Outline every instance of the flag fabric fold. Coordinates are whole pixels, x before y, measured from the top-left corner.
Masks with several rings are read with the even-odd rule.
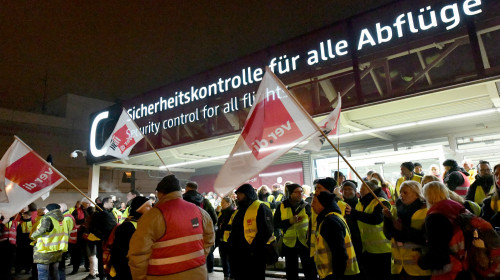
[[[271,71],[267,70],[262,80],[257,91],[254,103],[249,113],[242,131],[234,147],[218,175],[214,184],[214,189],[219,193],[226,193],[237,187],[256,175],[285,153],[302,141],[306,139],[317,130],[313,121],[309,115],[300,105],[286,88]]]
[[[341,108],[341,96],[339,92],[338,97],[338,101],[336,106],[332,112],[324,119],[317,124],[323,131],[327,136],[337,134],[338,122],[340,118]],[[319,151],[326,140],[324,136],[322,135],[320,131],[316,131],[310,139],[308,143],[302,149],[313,151]]]
[[[123,110],[117,123],[112,133],[105,143],[106,151],[105,155],[109,155],[118,158],[127,159],[133,147],[143,138],[143,134],[142,134],[134,121],[133,121],[125,110]]]
[[[25,144],[20,139],[16,137],[13,143],[9,148],[0,161],[0,184],[1,188],[0,195],[0,213],[4,216],[6,221],[20,211],[29,204],[42,196],[47,194],[54,188],[66,179],[63,175],[48,163]]]

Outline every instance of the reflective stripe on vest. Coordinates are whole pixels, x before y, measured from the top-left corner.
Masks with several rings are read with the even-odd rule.
[[[315,235],[316,243],[316,248],[314,256],[314,260],[316,264],[317,272],[321,279],[325,278],[329,275],[333,274],[332,263],[332,259],[331,252],[326,242],[323,237],[320,233],[323,222],[320,225],[318,230]],[[343,275],[355,275],[360,273],[360,272],[354,248],[352,244],[350,231],[346,222],[342,215],[334,212],[326,214],[325,218],[331,215],[335,215],[342,221],[344,225],[346,230],[346,234],[344,239],[346,251],[348,256],[347,265]],[[340,273],[334,272],[338,275]]]
[[[459,172],[462,176],[464,180],[463,184],[459,186],[456,187],[455,192],[459,195],[463,197],[465,197],[467,193],[468,189],[470,186],[470,182],[468,176],[467,176],[461,172]]]
[[[244,236],[248,243],[251,244],[256,235],[258,230],[256,221],[259,207],[262,202],[256,199],[247,209],[244,215],[243,225],[244,229]],[[233,220],[238,212],[238,208],[232,215],[228,224],[228,225],[232,225]],[[230,235],[230,231],[224,231],[224,239],[228,240]],[[227,239],[226,238],[227,235]]]
[[[31,220],[29,221],[21,221],[21,225],[22,233],[30,233],[32,229],[32,222]]]
[[[69,232],[69,238],[68,242],[71,244],[76,244],[77,242],[77,230],[76,223],[74,218],[69,212],[65,212],[63,222],[66,223],[67,227],[70,231]]]
[[[8,233],[9,243],[10,243],[14,245],[16,244],[17,231],[18,221],[19,220],[9,221],[9,229]]]
[[[300,222],[295,223],[290,226],[285,232],[283,238],[283,244],[290,248],[295,247],[297,238],[305,246],[307,247],[307,233],[309,222],[309,216],[306,214],[305,207],[297,214],[301,218]],[[284,203],[280,203],[281,219],[283,221],[293,219],[293,215],[291,207],[284,207]]]
[[[416,260],[420,257],[422,250],[422,246],[411,242],[396,242],[393,237],[391,240],[393,263],[391,267],[391,274],[400,274],[403,268],[408,275],[413,276],[427,276],[431,275],[431,270],[422,270],[417,264]],[[425,218],[427,214],[427,208],[417,210],[412,216],[411,219],[411,228],[422,231],[425,222]]]
[[[157,276],[174,274],[201,266],[205,264],[204,246],[203,237],[203,221],[201,211],[199,207],[180,198],[176,198],[160,204],[157,207],[163,215],[165,223],[166,231],[164,235],[153,244],[147,272],[148,274]]]
[[[36,251],[40,253],[46,253],[60,251],[66,252],[68,249],[69,231],[66,224],[58,221],[54,218],[49,216],[49,217],[53,225],[52,231],[48,233],[45,233],[41,236],[37,238],[36,247]]]
[[[367,224],[362,222],[358,220],[357,222],[359,228],[364,251],[375,254],[380,253],[391,253],[391,243],[386,237],[383,232],[383,221],[376,225]],[[365,209],[360,201],[356,206],[356,210],[362,212],[369,214],[373,213],[374,210],[378,203],[375,197]],[[378,197],[380,201],[389,203],[386,199]]]
[[[311,226],[309,232],[309,237],[310,245],[309,243],[310,249],[310,257],[314,257],[316,252],[316,240],[317,218],[317,214],[313,211],[312,210],[311,217]]]

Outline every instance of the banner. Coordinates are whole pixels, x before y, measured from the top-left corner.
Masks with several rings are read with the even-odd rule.
[[[338,97],[338,101],[336,106],[332,112],[324,119],[317,124],[323,131],[327,135],[333,135],[337,134],[338,122],[340,118],[341,108],[341,96],[339,92]],[[324,136],[318,131],[311,137],[311,138],[307,144],[302,148],[311,151],[319,151],[326,140]]]
[[[103,147],[107,148],[105,155],[109,155],[118,158],[127,158],[130,153],[132,149],[143,137],[143,136],[139,129],[133,120],[132,120],[124,109],[111,135],[104,144]]]
[[[254,105],[250,111],[242,131],[233,149],[218,175],[214,184],[214,188],[217,193],[226,193],[237,187],[256,175],[285,153],[302,141],[306,139],[317,130],[310,116],[296,101],[286,88],[272,72],[267,69],[256,94]]]
[[[4,216],[6,221],[20,211],[29,204],[47,193],[66,179],[57,170],[44,160],[18,138],[16,137],[13,143],[4,155],[0,161],[0,186],[2,186],[2,193],[5,195],[0,195],[0,213]]]

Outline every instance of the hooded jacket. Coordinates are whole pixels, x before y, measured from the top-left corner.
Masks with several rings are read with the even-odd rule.
[[[62,222],[64,218],[62,212],[58,209],[47,212],[44,216],[43,216],[39,227],[32,233],[31,238],[35,240],[40,237],[45,233],[51,232],[54,228],[52,221],[50,218],[51,217],[55,219],[60,222]],[[43,253],[39,253],[36,249],[34,250],[33,261],[34,263],[45,264],[49,264],[54,263],[60,261],[63,253],[63,251],[59,251]]]
[[[215,227],[217,224],[217,215],[214,208],[213,207],[209,200],[205,198],[199,193],[195,190],[190,190],[183,194],[183,198],[184,200],[192,203],[200,207],[207,212],[210,216]]]
[[[445,177],[443,181],[448,187],[450,190],[455,191],[457,187],[462,185],[463,183],[464,185],[464,179],[463,177],[460,173],[464,174],[467,177],[471,176],[470,175],[464,168],[460,167],[451,167],[451,169],[447,172]],[[468,187],[470,186],[465,186]]]

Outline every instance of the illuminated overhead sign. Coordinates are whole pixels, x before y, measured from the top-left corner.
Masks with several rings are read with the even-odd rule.
[[[266,65],[286,82],[286,78],[305,77],[314,77],[314,72],[324,66],[330,67],[336,63],[350,63],[354,52],[359,56],[384,47],[392,47],[430,35],[456,30],[464,26],[465,18],[482,14],[486,8],[480,0],[463,0],[450,2],[424,1],[402,1],[397,3],[393,13],[379,13],[371,17],[360,16],[352,19],[353,27],[347,28],[345,22],[335,26],[326,28],[286,43],[255,54],[230,64],[224,65],[183,81],[165,86],[124,102],[128,114],[135,120],[143,134],[150,138],[157,138],[158,148],[216,136],[239,131],[246,116],[237,113],[242,110],[247,111],[253,104],[253,96],[263,75]],[[97,158],[104,154],[97,148],[95,142],[97,123],[106,117],[99,115],[92,122],[90,144],[91,154]],[[179,127],[186,129],[185,135],[178,131]],[[170,135],[176,129],[176,137]],[[220,127],[231,127],[224,130]],[[219,119],[222,115],[226,120]],[[146,151],[146,146],[141,152]]]

